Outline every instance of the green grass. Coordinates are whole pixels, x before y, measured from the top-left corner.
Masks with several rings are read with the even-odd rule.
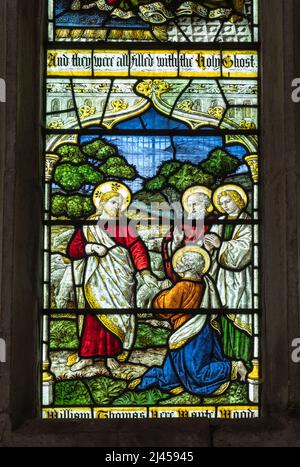
[[[198,396],[189,394],[188,392],[184,392],[181,394],[176,396],[170,397],[160,402],[160,405],[169,405],[171,406],[176,405],[180,406],[183,405],[200,406],[202,402],[202,398]]]
[[[149,406],[158,404],[162,400],[169,397],[169,395],[163,392],[156,388],[143,391],[129,391],[125,393],[119,397],[114,400],[112,406]]]
[[[74,350],[78,349],[79,345],[77,334],[77,330],[76,321],[64,320],[52,320],[50,323],[50,349],[59,349]]]
[[[178,406],[187,405],[194,406],[213,405],[217,404],[224,405],[230,404],[239,405],[245,405],[248,403],[247,398],[247,386],[237,383],[233,383],[230,387],[227,392],[220,396],[216,397],[209,397],[203,398],[199,396],[190,394],[186,391],[179,395],[173,396],[156,388],[145,391],[132,391],[124,393],[122,396],[113,401],[113,405],[126,406],[150,405],[173,406]]]
[[[248,400],[247,385],[235,382],[230,385],[229,389],[222,395],[215,397],[205,397],[203,401],[203,405],[212,405],[217,404],[224,405],[228,404],[239,405],[243,405],[248,404]]]
[[[156,388],[151,389],[144,391],[127,391],[127,382],[120,380],[114,380],[108,377],[97,377],[89,379],[81,380],[58,381],[55,386],[55,405],[69,406],[76,405],[80,405],[84,406],[92,404],[118,406],[179,405],[224,405],[229,404],[240,405],[244,405],[248,403],[247,392],[247,385],[235,382],[231,384],[228,390],[223,395],[215,397],[199,397],[185,392],[177,396],[173,396]],[[51,349],[62,349],[77,350],[79,345],[75,321],[66,320],[51,320],[50,327]],[[136,349],[166,345],[169,335],[169,331],[162,328],[154,328],[153,326],[143,323],[138,325],[137,338],[135,344]]]
[[[50,349],[59,349],[74,350],[78,349],[79,345],[77,334],[77,330],[76,321],[64,320],[52,320],[50,324]],[[169,331],[163,328],[154,328],[153,326],[145,324],[138,324],[137,333],[137,337],[134,346],[135,349],[141,349],[149,347],[154,347],[164,345],[166,346],[169,335]]]
[[[226,404],[239,405],[247,405],[247,386],[239,383],[232,383],[227,392],[220,396],[216,397],[206,397],[204,398],[184,392],[180,395],[174,396],[157,388],[154,388],[143,391],[127,391],[127,382],[120,380],[114,380],[108,377],[96,377],[91,379],[79,380],[73,380],[57,382],[55,386],[55,405],[60,406],[87,406],[94,404],[104,406],[129,406],[133,407],[138,406],[185,406],[183,405],[197,406],[228,405]]]
[[[163,345],[167,345],[168,338],[170,333],[170,331],[163,328],[154,328],[153,326],[145,324],[138,324],[138,328],[136,341],[134,347],[136,349],[141,349],[149,347],[154,347]]]

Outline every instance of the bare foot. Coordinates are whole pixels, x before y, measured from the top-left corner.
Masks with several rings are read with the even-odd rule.
[[[116,359],[112,358],[107,358],[106,365],[108,369],[112,371],[117,369],[121,366],[120,365]]]
[[[92,366],[93,364],[93,360],[91,359],[82,359],[80,360],[69,369],[73,372],[76,372],[81,370],[89,366]]]
[[[240,377],[240,381],[245,382],[246,382],[246,378],[248,373],[247,369],[242,361],[238,361],[237,364],[237,372]]]

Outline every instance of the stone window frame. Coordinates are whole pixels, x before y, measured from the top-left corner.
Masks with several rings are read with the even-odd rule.
[[[261,249],[262,293],[264,314],[261,338],[263,350],[263,370],[262,417],[257,420],[169,420],[85,421],[73,423],[69,421],[42,421],[38,412],[39,402],[38,378],[40,374],[39,307],[41,260],[43,189],[40,176],[43,145],[40,124],[43,78],[42,71],[43,43],[45,38],[41,37],[44,0],[0,0],[0,77],[5,78],[7,85],[7,103],[0,106],[0,337],[7,341],[7,363],[0,365],[0,445],[87,446],[231,446],[249,446],[288,443],[300,438],[300,423],[297,410],[300,405],[300,366],[291,361],[291,344],[294,338],[300,337],[299,291],[298,287],[299,247],[297,236],[299,225],[298,207],[300,196],[298,180],[300,141],[296,131],[300,118],[300,108],[291,101],[291,81],[300,74],[300,66],[295,62],[300,44],[296,26],[300,18],[300,6],[298,0],[261,0],[262,59],[261,172],[261,212],[262,216]]]

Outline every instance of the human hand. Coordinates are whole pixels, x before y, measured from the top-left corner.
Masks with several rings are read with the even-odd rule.
[[[196,242],[196,245],[200,247],[203,247],[204,241],[204,239],[202,235]]]
[[[100,245],[96,244],[95,243],[92,247],[92,252],[97,254],[99,257],[103,257],[107,254],[108,250],[105,246]]]
[[[210,250],[214,249],[215,247],[216,249],[220,248],[221,244],[221,240],[220,239],[217,235],[213,234],[207,234],[204,239],[204,243],[206,248]]]
[[[159,288],[158,282],[154,275],[152,275],[150,271],[145,271],[142,273],[142,277],[145,284],[149,287],[154,287]]]
[[[172,283],[169,279],[164,280],[161,284],[161,289],[163,290],[170,289],[168,288],[172,287],[173,284]]]
[[[204,246],[206,250],[210,253],[211,253],[214,248],[214,247],[210,240],[208,239],[204,239]]]
[[[184,238],[185,235],[184,230],[178,230],[180,229],[176,226],[174,229],[173,236],[173,244],[174,248],[177,248],[183,242]]]

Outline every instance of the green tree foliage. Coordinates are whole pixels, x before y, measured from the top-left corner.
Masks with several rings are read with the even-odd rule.
[[[53,196],[52,203],[52,212],[53,216],[58,217],[78,218],[87,216],[89,214],[93,211],[93,206],[91,198],[89,196],[77,195],[66,196],[57,194]]]
[[[170,177],[168,181],[169,185],[181,192],[185,191],[188,188],[195,184],[203,185],[208,187],[212,186],[214,182],[214,178],[210,175],[206,173],[201,169],[191,163],[183,163],[180,168],[175,174]]]
[[[67,202],[66,204],[68,217],[73,218],[80,217],[82,214],[83,210],[83,206],[82,199],[80,195],[74,195],[76,196],[71,196],[67,198]]]
[[[195,184],[199,184],[211,187],[215,180],[210,174],[204,172],[201,167],[199,167],[189,162],[184,163],[176,161],[169,161],[161,166],[156,176],[149,180],[144,182],[144,190],[151,193],[159,192],[164,190],[164,194],[168,188],[172,188],[177,191],[182,192],[188,188]]]
[[[66,215],[66,197],[62,195],[54,195],[52,199],[52,212],[53,216],[57,217],[61,217]]]
[[[117,154],[115,147],[108,143],[104,140],[99,139],[87,144],[86,144],[82,146],[82,150],[85,155],[90,158],[94,158],[100,160],[104,160],[110,157],[116,156]]]
[[[74,164],[78,164],[84,162],[85,160],[84,154],[83,154],[78,146],[74,144],[62,144],[57,150],[57,152],[60,157],[60,163],[67,163],[69,162]]]
[[[93,185],[100,183],[104,180],[104,176],[130,180],[136,177],[137,173],[135,167],[128,164],[124,158],[116,155],[116,148],[103,140],[97,140],[82,146],[82,152],[79,146],[72,144],[64,144],[58,148],[57,152],[61,157],[59,162],[56,166],[53,175],[53,179],[61,188],[67,192],[74,192],[78,190],[84,185]],[[96,161],[101,160],[104,161],[100,167],[94,166],[91,158]],[[89,162],[85,161],[88,157]]]
[[[76,191],[80,189],[83,185],[88,184],[93,184],[100,183],[103,179],[103,175],[97,170],[88,164],[76,165],[65,163],[56,166],[53,177],[53,180],[63,188],[66,192]]]
[[[58,193],[53,196],[52,203],[52,216],[59,217],[80,218],[92,212],[93,208],[90,196],[85,196],[77,192],[88,186],[90,194],[92,187],[108,179],[115,178],[129,180],[133,179],[138,175],[135,167],[127,163],[126,159],[118,155],[116,148],[104,139],[98,139],[81,146],[69,143],[60,145],[56,151],[60,158],[53,171],[53,181],[60,186],[62,193]]]
[[[159,171],[159,175],[166,177],[168,177],[172,175],[178,170],[180,169],[181,165],[181,163],[176,161],[167,161],[169,162],[165,162],[160,168]]]
[[[180,169],[182,163],[175,161],[168,161],[163,163],[158,170],[157,175],[151,179],[144,182],[144,189],[149,192],[153,193],[157,193],[168,187],[168,180],[170,176],[176,173],[176,171]]]
[[[149,180],[144,183],[144,189],[149,192],[154,193],[159,192],[167,186],[167,178],[161,175],[159,175]]]
[[[165,195],[168,189],[174,190],[181,193],[190,187],[196,184],[212,187],[217,182],[236,172],[241,163],[238,158],[232,156],[225,150],[220,148],[211,152],[207,159],[200,164],[196,165],[190,162],[170,161],[163,163],[159,169],[156,176],[151,179],[144,182],[144,190],[149,193],[155,193],[163,191]]]
[[[235,173],[241,164],[238,158],[232,156],[225,150],[220,148],[211,152],[207,159],[201,163],[201,168],[207,173],[213,175],[217,180],[225,178],[229,175]]]
[[[128,164],[124,157],[110,157],[107,161],[102,164],[100,168],[101,171],[105,176],[117,178],[131,180],[137,176],[137,172],[134,166]]]
[[[101,173],[89,164],[84,164],[80,166],[79,165],[78,171],[84,181],[85,184],[95,184],[100,182],[104,179]]]

